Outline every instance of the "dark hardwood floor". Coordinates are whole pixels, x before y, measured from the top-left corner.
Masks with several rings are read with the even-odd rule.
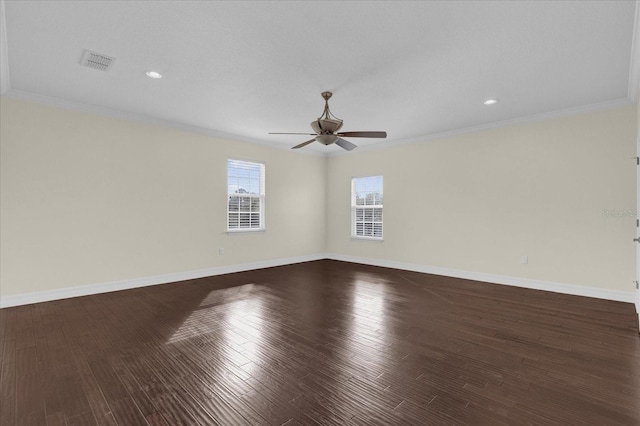
[[[0,310],[0,425],[289,425],[640,425],[640,344],[634,307],[630,304],[529,290],[326,260]]]

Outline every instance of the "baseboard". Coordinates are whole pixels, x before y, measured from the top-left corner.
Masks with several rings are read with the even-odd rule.
[[[211,276],[233,273],[298,263],[323,259],[327,258],[326,254],[315,254],[288,258],[284,258],[241,264],[174,273],[116,281],[37,292],[6,296],[0,297],[0,308],[4,308],[76,297],[123,290],[200,278]]]
[[[288,258],[284,258],[175,273],[95,284],[45,291],[6,296],[0,297],[0,308],[4,308],[69,298],[117,291],[219,275],[325,259],[329,259],[362,264],[431,274],[520,287],[631,303],[635,305],[640,318],[640,307],[637,303],[635,293],[615,290],[610,290],[545,281],[431,266],[329,253],[314,254]]]
[[[452,277],[472,280],[495,284],[507,285],[532,289],[610,300],[632,303],[636,303],[636,296],[634,292],[627,292],[616,290],[611,290],[531,279],[461,270],[400,262],[379,259],[358,257],[338,254],[328,253],[327,258],[329,259],[369,265],[417,272]]]

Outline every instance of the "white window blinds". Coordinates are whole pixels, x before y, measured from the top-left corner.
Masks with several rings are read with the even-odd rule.
[[[229,231],[240,230],[264,230],[264,223],[265,183],[265,164],[234,160],[229,159],[227,166],[228,200],[227,228]]]
[[[352,236],[357,237],[377,239],[382,239],[383,235],[383,176],[372,176],[370,177],[353,178],[351,192],[352,196],[351,208],[352,206]]]

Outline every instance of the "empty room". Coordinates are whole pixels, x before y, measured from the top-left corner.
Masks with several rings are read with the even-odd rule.
[[[628,1],[0,1],[0,426],[109,425],[640,425],[640,223],[638,213],[640,125],[640,3]]]

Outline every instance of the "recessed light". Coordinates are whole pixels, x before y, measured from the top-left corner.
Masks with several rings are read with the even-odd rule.
[[[147,71],[146,74],[149,77],[154,79],[158,79],[162,78],[162,76],[159,72],[153,71]]]
[[[497,103],[499,101],[496,99],[489,99],[485,101],[484,100],[484,105],[492,105]]]

